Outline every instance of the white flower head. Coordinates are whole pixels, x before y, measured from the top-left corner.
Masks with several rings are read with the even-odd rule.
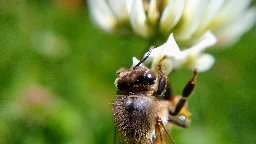
[[[256,7],[250,7],[251,0],[146,0],[88,0],[89,10],[97,25],[106,31],[111,32],[115,32],[132,29],[134,33],[145,38],[151,39],[154,38],[156,39],[161,38],[163,40],[168,37],[170,33],[173,33],[176,40],[183,43],[193,45],[203,36],[205,32],[210,31],[215,34],[218,40],[217,46],[220,46],[236,42],[242,35],[254,26],[256,19]]]
[[[174,69],[176,69],[180,68],[184,66],[188,67],[192,69],[197,69],[197,71],[202,72],[209,70],[211,68],[215,61],[214,57],[209,54],[207,54],[203,53],[204,50],[210,47],[216,43],[217,41],[216,37],[209,31],[194,45],[191,47],[181,51],[176,42],[173,36],[173,34],[170,35],[166,43],[152,50],[152,51],[149,57],[146,61],[146,63],[152,63],[152,68],[157,72],[158,68],[159,63],[167,75],[168,74]]]

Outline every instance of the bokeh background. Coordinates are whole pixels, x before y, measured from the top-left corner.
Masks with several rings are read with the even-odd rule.
[[[111,104],[115,97],[115,89],[114,85],[115,73],[120,67],[131,67],[131,59],[134,55],[140,59],[149,43],[138,37],[120,37],[104,33],[96,27],[90,18],[86,2],[81,0],[0,0],[0,144],[42,144],[49,143],[92,144],[113,143],[114,135],[114,125],[111,112]],[[252,144],[256,142],[256,132],[255,128],[256,120],[256,86],[256,62],[255,58],[256,52],[256,27],[244,35],[238,43],[224,49],[211,49],[207,51],[215,56],[216,62],[212,69],[207,72],[199,74],[197,89],[189,99],[189,107],[192,114],[192,123],[188,129],[176,128],[172,130],[171,134],[178,144]],[[189,70],[181,69],[171,75],[171,80],[175,93],[179,94],[192,74]]]

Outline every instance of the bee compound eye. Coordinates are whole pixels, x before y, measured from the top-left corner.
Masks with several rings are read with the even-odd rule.
[[[152,71],[147,71],[146,73],[145,71],[144,77],[147,81],[148,82],[153,82],[156,78],[156,76],[154,72]]]

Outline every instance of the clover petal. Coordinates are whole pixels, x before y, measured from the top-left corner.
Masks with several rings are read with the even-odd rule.
[[[130,14],[130,22],[132,27],[136,34],[140,35],[144,37],[149,37],[149,29],[146,22],[147,19],[143,5],[142,0],[133,0],[132,7]]]
[[[179,21],[183,13],[183,12],[185,5],[185,0],[175,0],[170,2],[169,2],[165,9],[163,11],[160,21],[160,29],[162,33],[167,33],[171,31],[176,25]]]
[[[93,17],[95,22],[99,27],[108,32],[112,32],[117,22],[117,21],[110,8],[106,2],[107,1],[97,0],[90,0],[88,1],[89,7],[90,12]]]
[[[152,51],[146,63],[152,63],[151,67],[156,71],[158,71],[159,67],[158,69],[159,63],[167,75],[168,74],[174,69],[178,69],[184,66],[186,66],[193,69],[198,69],[199,72],[207,71],[213,65],[214,61],[214,57],[208,54],[203,54],[204,50],[210,47],[216,43],[217,41],[216,37],[209,31],[205,33],[205,34],[195,45],[186,49],[182,51],[181,52],[173,36],[173,34],[170,35],[166,43],[152,50]]]
[[[212,55],[208,54],[202,54],[198,56],[190,67],[192,69],[197,69],[198,72],[204,72],[209,70],[213,65],[215,61],[215,59]]]

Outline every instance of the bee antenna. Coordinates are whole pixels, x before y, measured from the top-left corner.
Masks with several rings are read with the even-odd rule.
[[[150,55],[152,51],[153,48],[154,50],[154,46],[151,46],[145,57],[141,60],[139,60],[141,61],[132,68],[134,69],[140,65],[142,63],[147,60]]]

